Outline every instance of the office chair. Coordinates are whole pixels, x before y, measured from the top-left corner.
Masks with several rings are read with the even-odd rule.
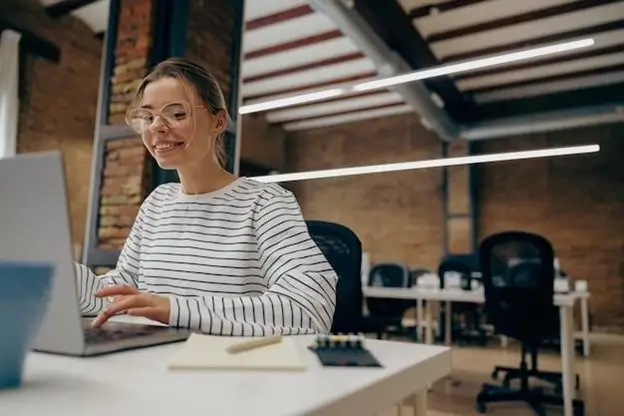
[[[563,401],[561,396],[546,395],[542,390],[529,387],[529,378],[533,375],[527,364],[526,355],[539,346],[541,340],[559,332],[558,311],[554,304],[554,272],[553,261],[554,253],[551,244],[543,237],[528,232],[510,231],[489,236],[480,245],[479,254],[485,297],[485,311],[496,333],[520,340],[522,348],[520,367],[515,372],[520,381],[520,388],[514,389],[509,387],[484,384],[476,399],[476,410],[482,413],[486,411],[486,403],[516,401],[528,403],[538,415],[544,415],[543,404],[562,405]],[[582,400],[573,400],[575,415],[584,415],[584,404]]]
[[[562,390],[562,373],[560,372],[539,370],[538,365],[538,345],[531,345],[528,351],[531,361],[531,365],[529,371],[529,376],[545,381],[554,385],[555,393],[560,394]],[[503,366],[496,366],[492,374],[492,379],[497,379],[500,372],[505,374],[502,382],[504,387],[508,387],[512,381],[521,377],[522,373],[519,368]],[[539,347],[542,349],[560,348],[559,341],[559,331],[554,331],[551,336],[540,339]],[[580,379],[577,373],[575,376],[575,389],[579,389],[580,385]],[[553,262],[555,280],[557,277],[558,271],[555,265],[557,262]],[[557,323],[557,328],[559,325],[559,317],[558,313],[553,318]],[[576,348],[582,350],[582,342],[576,342]]]
[[[362,320],[363,300],[361,276],[361,261],[362,253],[360,240],[352,230],[342,225],[329,222],[311,220],[306,222],[311,237],[317,245],[338,276],[336,291],[336,303],[331,332],[336,333],[359,333],[362,328]]]
[[[407,328],[403,327],[402,322],[404,315],[407,310],[415,305],[415,301],[400,299],[372,298],[368,297],[366,301],[367,308],[369,312],[368,320],[368,324],[376,326],[377,338],[382,339],[383,335],[394,333],[403,335],[407,333]],[[368,285],[374,287],[410,288],[412,284],[410,273],[407,267],[400,264],[392,263],[381,263],[373,266],[369,272]],[[416,333],[415,328],[409,328]]]
[[[476,277],[479,273],[480,268],[477,254],[448,254],[443,257],[438,267],[438,272],[440,288],[443,289],[448,286],[448,273],[455,273],[459,275],[459,281],[461,289],[466,290],[471,290],[475,288],[475,282],[480,282],[480,277]],[[463,302],[453,302],[451,305],[451,315],[462,315],[466,321],[462,328],[451,328],[453,335],[453,339],[460,341],[460,343],[468,343],[473,340],[480,345],[485,345],[487,341],[487,335],[482,326],[482,306],[478,304]],[[442,326],[445,325],[446,320],[442,318]],[[445,334],[445,329],[442,327],[441,334]]]

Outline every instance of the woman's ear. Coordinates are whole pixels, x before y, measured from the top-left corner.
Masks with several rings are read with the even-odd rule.
[[[217,130],[217,133],[220,134],[224,132],[227,128],[227,113],[224,111],[218,111],[220,112],[216,114],[217,121],[215,126]]]

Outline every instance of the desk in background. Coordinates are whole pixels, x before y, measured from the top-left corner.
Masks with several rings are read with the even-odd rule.
[[[365,286],[363,290],[364,297],[405,299],[426,301],[425,314],[426,327],[425,332],[425,341],[428,345],[433,343],[432,308],[436,302],[445,301],[449,306],[451,302],[464,302],[485,303],[484,290],[473,290],[469,291],[451,288],[447,289],[438,289],[414,287],[410,288],[393,288],[373,287]],[[571,292],[566,294],[557,292],[554,296],[554,304],[559,307],[560,315],[560,321],[561,355],[563,380],[564,416],[572,416],[572,401],[574,394],[574,360],[575,354],[573,345],[574,319],[572,311],[576,302],[584,300],[586,302],[589,297],[589,292]],[[446,325],[446,337],[450,342],[450,321]],[[450,319],[450,306],[446,314],[446,320]],[[420,315],[417,320],[420,322]]]

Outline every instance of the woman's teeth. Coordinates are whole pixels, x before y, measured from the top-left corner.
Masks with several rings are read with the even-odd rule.
[[[173,150],[182,146],[185,143],[160,143],[156,145],[155,144],[154,149],[158,152],[165,152]]]

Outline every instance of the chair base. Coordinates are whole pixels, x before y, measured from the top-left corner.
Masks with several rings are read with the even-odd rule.
[[[530,379],[531,377],[553,384],[555,389],[555,394],[560,394],[562,390],[562,372],[545,371],[532,369],[527,371],[526,374]],[[505,373],[502,383],[504,387],[508,388],[512,380],[521,380],[523,376],[523,372],[519,368],[502,366],[496,366],[491,375],[492,379],[497,379],[499,373]],[[580,378],[577,373],[575,376],[575,390],[580,389]]]
[[[484,384],[481,391],[477,396],[475,405],[477,413],[486,413],[486,404],[490,403],[505,402],[524,402],[531,406],[537,416],[546,416],[544,405],[563,406],[563,398],[560,396],[544,394],[543,390],[539,389],[512,389],[505,387]],[[584,401],[575,399],[573,402],[574,416],[585,416]]]

